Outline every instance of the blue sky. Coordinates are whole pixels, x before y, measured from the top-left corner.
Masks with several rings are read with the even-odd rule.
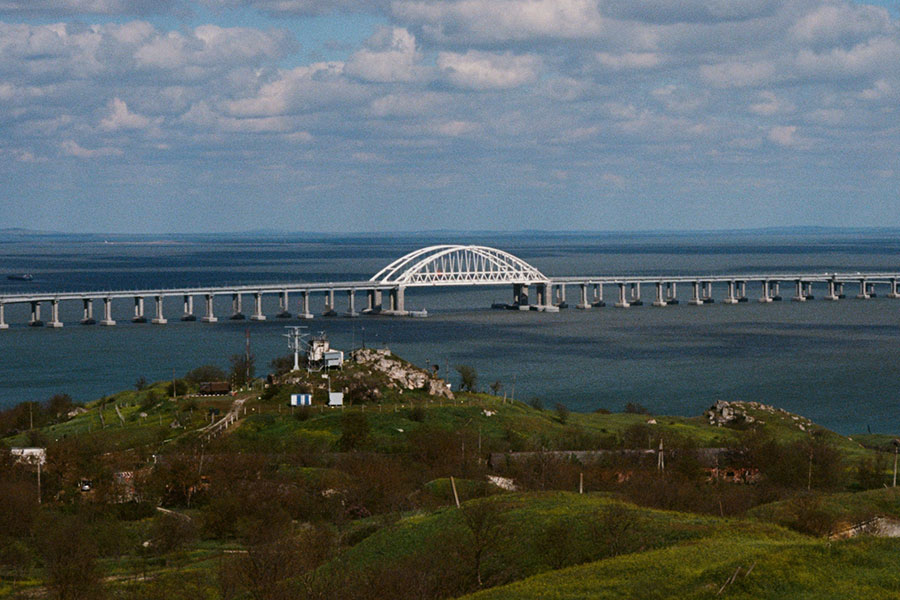
[[[68,231],[163,233],[267,228],[326,232],[449,229],[546,229],[589,230],[704,229],[799,225],[900,226],[900,22],[896,2],[817,0],[442,0],[0,0],[0,226]]]

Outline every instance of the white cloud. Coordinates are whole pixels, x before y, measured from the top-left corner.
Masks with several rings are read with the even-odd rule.
[[[744,62],[737,60],[710,65],[704,65],[700,67],[700,75],[710,84],[720,87],[740,87],[764,85],[771,82],[775,78],[776,68],[773,62],[762,60]]]
[[[540,68],[540,59],[530,55],[514,55],[510,53],[499,54],[470,50],[463,54],[444,52],[438,54],[437,65],[449,82],[458,87],[475,90],[496,90],[509,89],[536,82]]]
[[[774,92],[768,91],[761,91],[759,94],[760,101],[749,106],[749,110],[753,113],[763,116],[771,116],[777,114],[789,113],[795,111],[795,106],[791,102],[778,98]]]
[[[110,101],[109,106],[110,110],[110,114],[100,122],[100,128],[106,131],[114,131],[122,129],[143,129],[149,126],[151,122],[149,118],[129,111],[125,102],[117,97]]]
[[[770,141],[780,146],[787,147],[793,147],[804,148],[809,146],[809,142],[800,136],[798,127],[794,125],[788,125],[784,126],[775,126],[769,129],[767,137]]]
[[[391,6],[393,15],[401,21],[421,27],[426,36],[438,40],[489,42],[550,38],[573,39],[595,37],[604,31],[603,19],[600,14],[596,0],[460,0],[440,2],[430,2],[419,0],[395,0]]]
[[[420,54],[416,49],[416,38],[404,28],[380,28],[367,43],[366,47],[353,54],[348,61],[344,70],[347,75],[367,81],[378,82],[407,82],[415,80],[421,76],[422,71],[417,64],[421,58]]]
[[[632,70],[651,69],[659,66],[662,62],[662,58],[658,53],[650,52],[628,52],[621,54],[613,54],[606,52],[597,52],[596,57],[597,61],[603,66],[613,70]]]
[[[71,156],[79,158],[95,158],[111,156],[119,156],[123,154],[122,150],[110,147],[103,147],[92,149],[84,148],[73,140],[69,139],[60,143],[61,148],[65,154]]]

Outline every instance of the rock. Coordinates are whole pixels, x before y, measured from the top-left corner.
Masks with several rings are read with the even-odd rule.
[[[452,400],[454,397],[447,383],[426,371],[404,363],[398,359],[392,357],[389,349],[381,349],[361,348],[352,352],[350,358],[353,362],[366,366],[387,376],[389,380],[388,387],[413,390],[419,389],[426,390],[429,395],[443,397]]]

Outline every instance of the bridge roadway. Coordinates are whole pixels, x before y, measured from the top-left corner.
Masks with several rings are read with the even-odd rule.
[[[714,301],[712,286],[725,284],[727,288],[723,302],[731,305],[749,301],[747,284],[758,284],[760,291],[759,302],[781,301],[781,283],[793,284],[791,300],[805,301],[813,298],[813,283],[827,286],[824,299],[834,301],[844,297],[845,284],[858,285],[857,299],[867,299],[876,295],[875,285],[887,285],[889,298],[900,298],[898,283],[900,272],[842,273],[808,273],[796,272],[747,274],[630,276],[617,275],[595,276],[548,277],[521,259],[500,250],[481,246],[444,245],[423,248],[398,259],[368,280],[279,284],[47,293],[29,293],[0,296],[0,330],[6,328],[4,305],[25,304],[31,307],[30,326],[44,325],[41,316],[41,304],[50,304],[49,327],[63,327],[59,312],[60,303],[81,301],[83,308],[82,324],[94,324],[93,302],[103,301],[102,325],[116,325],[112,312],[112,300],[132,299],[134,307],[132,322],[146,322],[144,298],[154,298],[155,307],[150,323],[163,324],[167,322],[163,308],[165,298],[180,297],[184,303],[180,320],[195,321],[193,302],[196,296],[205,299],[205,309],[201,321],[211,323],[218,321],[214,311],[214,298],[231,295],[233,308],[229,319],[243,318],[243,296],[250,295],[254,301],[250,320],[264,321],[263,295],[277,295],[279,300],[278,318],[293,318],[290,308],[290,295],[299,296],[297,319],[311,319],[310,296],[318,292],[325,295],[324,315],[336,315],[335,292],[347,293],[347,316],[356,316],[356,292],[366,292],[365,314],[408,315],[405,305],[405,290],[410,287],[512,285],[513,303],[493,306],[499,308],[553,312],[566,307],[566,287],[578,287],[580,294],[576,307],[582,309],[604,306],[603,286],[615,286],[618,291],[615,306],[623,308],[642,304],[641,291],[643,284],[656,287],[652,305],[660,307],[678,303],[677,284],[692,286],[688,305],[702,305]],[[529,296],[529,286],[536,288],[534,303]]]

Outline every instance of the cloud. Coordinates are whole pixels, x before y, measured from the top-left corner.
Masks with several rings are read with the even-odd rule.
[[[60,16],[85,14],[102,15],[114,15],[159,14],[171,11],[177,4],[174,0],[3,0],[0,4],[0,15],[31,16]]]
[[[596,55],[597,62],[604,67],[614,70],[634,70],[651,69],[659,66],[662,62],[662,58],[658,53],[650,52],[628,52],[621,54],[613,54],[606,52],[598,52]]]
[[[663,24],[680,23],[713,23],[735,21],[742,21],[769,15],[773,13],[778,4],[778,0],[680,0],[676,2],[669,0],[607,0],[603,5],[604,13],[621,19],[638,20],[651,23]]]
[[[515,88],[537,81],[541,61],[536,57],[529,55],[514,55],[510,53],[499,54],[470,50],[463,54],[444,52],[438,53],[437,66],[447,80],[456,87],[474,90],[499,90]]]
[[[389,0],[200,0],[202,4],[217,9],[243,7],[251,7],[267,15],[282,17],[311,16],[319,16],[337,13],[377,13],[386,10]]]
[[[763,91],[759,93],[760,101],[749,106],[749,110],[753,113],[763,116],[771,116],[777,114],[794,112],[795,107],[792,103],[778,98],[775,93],[768,91]]]
[[[151,122],[147,117],[130,112],[125,102],[117,97],[110,101],[109,106],[110,110],[110,114],[100,122],[100,128],[106,131],[114,131],[124,129],[143,129],[149,126]]]
[[[786,126],[775,126],[768,130],[767,138],[772,142],[780,146],[787,147],[792,147],[805,148],[809,146],[809,141],[801,137],[798,132],[798,127],[794,125],[788,125]]]
[[[495,42],[543,38],[576,39],[595,37],[604,31],[603,19],[600,14],[596,0],[453,0],[442,2],[430,2],[419,0],[396,0],[391,5],[392,15],[400,21],[420,27],[426,36],[439,41],[472,42]]]
[[[417,64],[421,59],[421,55],[416,49],[416,38],[404,28],[384,28],[379,29],[367,42],[365,47],[354,53],[347,62],[344,71],[349,76],[372,82],[408,82],[420,78],[423,71]]]
[[[96,158],[112,156],[119,156],[123,155],[123,150],[110,147],[103,147],[92,149],[84,148],[73,140],[69,139],[60,143],[60,147],[66,155],[72,156],[78,158]]]

